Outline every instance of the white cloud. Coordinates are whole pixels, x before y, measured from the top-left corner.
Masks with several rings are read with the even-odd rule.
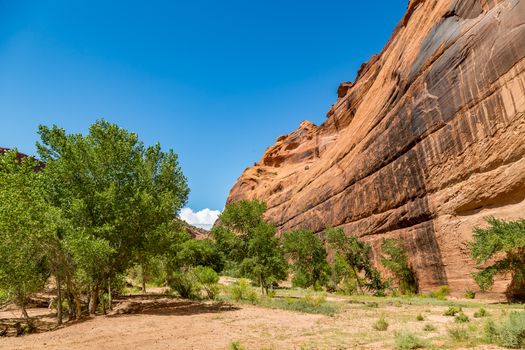
[[[199,211],[195,212],[190,208],[183,208],[178,216],[189,224],[200,228],[207,229],[207,230],[211,229],[214,223],[217,219],[221,212],[218,210],[211,210],[207,208]]]

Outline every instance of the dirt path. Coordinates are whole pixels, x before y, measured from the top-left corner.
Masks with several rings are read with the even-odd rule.
[[[251,306],[235,307],[217,307],[211,304],[179,301],[161,309],[150,309],[137,314],[126,314],[111,316],[100,316],[81,323],[50,332],[15,338],[0,338],[0,349],[90,349],[225,349],[231,341],[238,340],[250,348],[299,348],[304,339],[293,342],[294,335],[302,334],[311,330],[326,316],[309,315],[278,310],[269,310]]]

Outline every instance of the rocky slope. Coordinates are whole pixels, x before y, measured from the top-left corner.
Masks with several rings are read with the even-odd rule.
[[[328,112],[326,121],[320,127],[305,121],[291,134],[279,137],[274,145],[267,149],[260,162],[245,171],[231,190],[228,202],[249,198],[264,199],[269,205],[268,218],[277,224],[281,231],[308,227],[319,233],[327,226],[342,227],[347,233],[363,237],[376,248],[384,237],[401,237],[406,243],[422,289],[427,290],[446,283],[457,293],[476,288],[470,274],[474,267],[469,258],[467,244],[474,226],[483,224],[483,217],[490,215],[511,219],[525,216],[525,0],[411,0],[406,13],[383,51],[361,67],[355,82],[340,84],[337,101]],[[500,280],[495,287],[495,292],[503,292],[508,281]]]

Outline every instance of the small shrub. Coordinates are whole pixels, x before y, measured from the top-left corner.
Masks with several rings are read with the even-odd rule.
[[[525,348],[525,312],[511,312],[507,319],[497,325],[492,321],[487,322],[484,329],[485,333],[484,336],[485,340],[491,343],[495,343],[500,346],[507,348],[511,348],[516,349]]]
[[[468,316],[462,312],[455,317],[455,322],[458,323],[465,323],[470,322],[470,320]]]
[[[197,298],[198,293],[200,288],[199,289],[198,284],[195,279],[193,274],[186,272],[177,272],[173,274],[173,277],[170,283],[170,288],[178,293],[181,298],[189,299],[193,299]]]
[[[444,313],[443,315],[446,316],[454,316],[459,313],[463,311],[462,310],[460,307],[452,306],[450,306]]]
[[[436,327],[433,325],[428,323],[428,324],[425,325],[423,329],[426,332],[432,332],[436,330]]]
[[[385,331],[388,329],[389,325],[389,323],[383,318],[385,317],[382,317],[379,319],[373,324],[373,328],[376,330],[381,331]]]
[[[440,300],[446,300],[446,298],[449,294],[449,287],[446,285],[445,285],[437,288],[436,291],[429,293],[429,297],[434,298]]]
[[[238,341],[232,341],[228,346],[228,350],[246,350],[246,348]]]
[[[258,298],[255,292],[250,286],[249,281],[245,279],[240,279],[238,282],[230,286],[230,293],[233,299],[238,302],[242,300],[243,301],[249,301],[256,304]]]
[[[367,307],[374,308],[379,308],[379,304],[376,302],[370,302],[366,304]]]
[[[465,291],[464,297],[468,299],[475,299],[476,294],[475,292],[471,290],[466,290],[468,291]]]
[[[476,318],[480,318],[488,316],[488,314],[486,310],[487,309],[481,308],[479,310],[474,313],[474,317]]]
[[[269,291],[268,289],[267,296],[267,297],[271,298],[275,298],[276,294],[275,290],[271,289]]]
[[[324,294],[319,294],[307,293],[303,298],[304,302],[314,307],[318,307],[322,305],[326,300],[326,295]]]
[[[206,293],[207,297],[212,300],[215,299],[219,292],[219,284],[218,286],[219,277],[217,273],[210,267],[206,267],[198,266],[194,270],[195,275],[200,283],[202,288]]]
[[[422,339],[416,335],[412,333],[408,332],[402,332],[395,335],[395,348],[399,350],[407,350],[418,349],[426,347],[427,343]]]
[[[458,327],[454,328],[448,329],[448,333],[451,338],[455,341],[461,342],[463,341],[467,341],[470,337],[468,332],[465,328],[461,327]]]
[[[422,314],[418,314],[416,317],[416,320],[419,321],[424,321],[425,319],[423,315]]]

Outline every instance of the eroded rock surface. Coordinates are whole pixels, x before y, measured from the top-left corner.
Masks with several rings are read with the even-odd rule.
[[[468,244],[474,226],[483,224],[483,218],[490,214],[511,220],[525,215],[525,0],[411,0],[405,15],[383,51],[362,66],[355,83],[343,83],[338,90],[338,99],[328,112],[326,121],[320,127],[306,121],[292,134],[279,137],[256,165],[245,170],[231,191],[228,202],[249,198],[259,198],[269,203],[268,218],[278,225],[279,232],[306,227],[320,233],[327,226],[342,227],[347,234],[358,235],[371,242],[376,249],[382,238],[401,237],[406,243],[422,289],[427,290],[446,283],[457,293],[477,289],[470,275],[474,268],[468,254]],[[503,279],[496,284],[495,292],[503,292],[509,282]]]

